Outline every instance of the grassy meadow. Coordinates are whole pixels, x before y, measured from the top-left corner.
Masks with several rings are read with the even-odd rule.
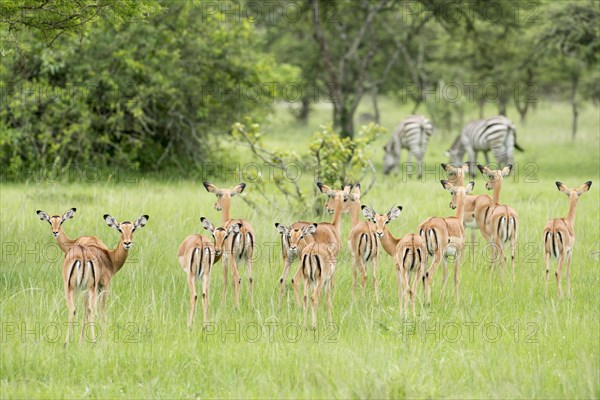
[[[255,265],[255,308],[249,306],[247,281],[243,272],[241,309],[234,310],[231,286],[225,304],[221,304],[222,264],[214,266],[211,282],[210,329],[202,333],[200,302],[192,331],[186,328],[190,292],[176,256],[179,243],[190,233],[204,233],[198,220],[203,215],[218,223],[221,214],[213,208],[215,198],[196,180],[180,180],[175,176],[156,179],[120,171],[120,176],[88,175],[88,179],[73,184],[63,177],[2,184],[0,188],[2,260],[0,276],[1,331],[0,390],[1,398],[248,398],[600,398],[600,277],[599,273],[600,239],[599,108],[588,104],[580,114],[580,132],[575,144],[570,139],[570,107],[566,104],[541,102],[522,125],[513,109],[508,112],[517,127],[517,140],[526,153],[516,153],[515,175],[504,182],[500,201],[511,205],[519,214],[520,226],[515,282],[490,273],[481,234],[475,260],[466,260],[461,269],[461,304],[455,305],[451,276],[444,299],[440,299],[441,268],[434,279],[431,308],[423,309],[417,304],[417,318],[400,319],[392,260],[386,253],[380,256],[380,305],[375,304],[370,274],[365,298],[351,299],[351,260],[347,248],[341,250],[335,278],[333,325],[327,324],[323,297],[319,308],[319,328],[315,332],[302,329],[302,315],[289,288],[280,308],[276,302],[282,265],[276,222],[288,224],[300,218],[313,218],[309,212],[293,213],[281,202],[256,213],[241,198],[233,198],[231,216],[248,219],[256,231],[258,250]],[[107,227],[101,215],[109,213],[121,221],[149,214],[149,223],[134,234],[134,245],[127,263],[112,281],[107,310],[107,323],[97,344],[76,341],[63,349],[67,318],[61,273],[63,256],[51,235],[50,226],[35,215],[37,209],[60,215],[71,207],[78,207],[75,217],[63,225],[68,236],[97,235],[111,248],[117,244],[119,233]],[[378,172],[376,184],[363,200],[381,213],[395,204],[403,205],[402,215],[388,226],[397,237],[413,231],[427,216],[450,216],[449,195],[438,182],[443,177],[439,168],[433,173],[433,164],[446,161],[443,154],[457,133],[438,128],[425,157],[431,171],[423,180],[381,174],[382,148],[390,133],[380,137],[370,150]],[[571,300],[557,298],[553,261],[548,299],[544,298],[542,230],[548,218],[566,216],[569,200],[555,188],[556,179],[573,188],[591,179],[594,185],[579,201],[575,229],[577,238],[573,258]],[[305,152],[311,135],[330,115],[326,104],[316,105],[307,126],[298,126],[284,105],[279,105],[265,129],[265,144]],[[411,109],[388,100],[382,101],[382,124],[390,131]],[[222,147],[228,159],[242,164],[253,159],[246,149],[224,141]],[[230,186],[241,180],[231,175],[211,178],[217,185]],[[243,195],[259,204],[264,204],[250,181]],[[302,186],[311,194],[312,176],[309,170],[302,177]],[[474,193],[485,193],[483,177],[477,176]],[[342,239],[348,235],[350,220],[342,217]],[[274,185],[265,185],[269,196],[278,196]],[[79,300],[77,319],[84,313]]]

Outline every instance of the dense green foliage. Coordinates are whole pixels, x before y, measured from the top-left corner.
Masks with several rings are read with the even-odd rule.
[[[572,106],[572,135],[574,139],[580,106],[590,99],[598,102],[600,82],[598,71],[599,9],[598,2],[494,1],[459,1],[453,2],[384,0],[369,2],[291,0],[269,6],[250,1],[186,2],[123,1],[67,1],[15,0],[2,2],[0,21],[2,39],[0,81],[0,166],[7,181],[27,170],[64,170],[86,164],[105,169],[120,167],[165,175],[192,176],[203,172],[202,163],[227,159],[220,146],[229,137],[231,124],[247,117],[262,123],[278,101],[286,102],[297,117],[305,123],[311,110],[331,104],[331,113],[321,124],[332,122],[334,132],[350,138],[361,129],[355,120],[357,109],[371,98],[375,122],[381,118],[377,105],[378,96],[387,95],[413,105],[412,110],[427,114],[440,129],[458,132],[471,108],[493,104],[496,112],[505,113],[512,104],[524,123],[528,113],[542,99],[569,100]]]
[[[20,168],[68,168],[80,165],[120,167],[151,171],[175,166],[180,171],[210,158],[208,148],[214,149],[216,137],[226,134],[232,122],[250,113],[258,117],[264,114],[278,93],[267,83],[294,79],[294,70],[283,65],[276,65],[270,55],[255,51],[259,41],[251,23],[223,23],[218,14],[206,15],[186,3],[172,3],[167,12],[157,15],[147,22],[132,22],[117,26],[102,24],[93,27],[80,38],[73,37],[49,47],[32,35],[21,37],[21,44],[29,49],[27,57],[15,52],[3,59],[2,88],[4,100],[0,110],[0,162],[7,173],[17,173]]]

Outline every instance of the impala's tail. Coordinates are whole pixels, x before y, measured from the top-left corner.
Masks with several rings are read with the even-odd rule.
[[[546,229],[544,232],[544,237],[545,251],[549,253],[555,258],[559,258],[561,253],[563,252],[564,244],[564,239],[562,233],[556,227],[556,220],[554,220],[551,229]]]
[[[500,238],[502,242],[507,242],[511,240],[515,237],[516,233],[517,226],[517,222],[513,215],[511,214],[506,206],[504,206],[504,210],[499,218],[498,218],[495,229],[496,229],[496,235]]]
[[[90,287],[96,287],[99,279],[98,272],[98,266],[97,255],[93,248],[84,247],[79,245],[73,245],[66,254],[64,264],[65,279],[69,287],[72,287],[84,289]]]

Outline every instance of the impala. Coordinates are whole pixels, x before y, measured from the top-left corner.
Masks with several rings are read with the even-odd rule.
[[[94,236],[82,236],[76,239],[71,239],[67,236],[62,227],[62,224],[73,217],[76,211],[76,208],[71,208],[64,213],[62,217],[58,215],[50,216],[45,212],[41,210],[37,210],[36,213],[40,219],[46,221],[50,224],[53,237],[55,238],[58,245],[65,254],[70,250],[72,246],[76,244],[84,246],[89,245],[93,245],[103,249],[107,249],[106,245],[98,238]]]
[[[330,247],[330,249],[337,257],[341,244],[341,217],[344,205],[344,201],[348,201],[348,196],[349,190],[347,185],[345,189],[339,190],[335,190],[320,182],[316,183],[321,192],[329,197],[325,207],[328,212],[333,213],[333,219],[331,223],[327,222],[318,223],[315,232],[311,235],[314,241]],[[290,251],[289,246],[289,241],[282,234],[281,238],[282,252],[282,256],[284,260],[284,269],[280,281],[279,302],[281,300],[285,284],[285,280],[289,272],[291,265],[297,256],[297,251]],[[292,280],[296,301],[300,304],[298,285],[302,272],[300,267]],[[305,221],[298,221],[290,225],[290,229],[301,229],[314,223]]]
[[[213,243],[210,239],[198,234],[192,234],[184,239],[178,250],[178,259],[182,268],[187,275],[187,280],[190,291],[190,310],[188,320],[188,328],[192,328],[193,317],[197,300],[196,279],[201,280],[202,290],[203,326],[208,323],[209,295],[210,277],[211,270],[216,260],[216,255]]]
[[[107,296],[112,277],[123,267],[128,255],[128,251],[132,245],[133,233],[147,223],[149,218],[146,214],[138,218],[134,224],[128,221],[120,223],[112,216],[105,214],[104,219],[109,226],[119,231],[121,235],[120,241],[115,249],[104,249],[91,245],[84,246],[80,245],[75,245],[68,251],[64,262],[63,275],[65,290],[65,294],[69,315],[69,326],[65,346],[68,342],[71,335],[72,323],[75,313],[75,294],[78,289],[83,290],[87,289],[86,293],[88,302],[84,297],[85,310],[89,321],[93,323],[93,306],[98,296],[102,296],[101,310],[103,326],[105,322]]]
[[[326,297],[328,317],[329,322],[332,323],[332,302],[331,293],[333,276],[335,272],[337,253],[335,249],[328,245],[314,241],[306,243],[301,252],[301,269],[304,280],[304,296],[303,300],[304,316],[304,324],[306,327],[307,321],[309,290],[312,289],[311,300],[312,328],[315,329],[317,324],[317,317],[318,299],[323,289],[326,291]],[[302,228],[302,234],[297,238],[302,239],[313,234],[319,226],[314,222]]]
[[[424,278],[425,296],[425,304],[430,304],[432,279],[441,261],[443,261],[443,279],[441,295],[443,296],[448,276],[447,261],[447,257],[454,256],[454,278],[456,302],[459,303],[459,266],[463,253],[465,241],[465,233],[463,223],[464,208],[466,195],[470,193],[474,186],[474,182],[470,182],[466,187],[456,186],[446,180],[442,180],[441,183],[444,188],[456,196],[457,202],[456,212],[455,216],[443,218],[439,217],[432,217],[422,222],[418,227],[419,233],[425,243],[429,255],[434,257],[433,262],[425,274]]]
[[[408,234],[401,238],[395,238],[386,225],[401,214],[402,208],[394,206],[385,214],[379,214],[373,209],[363,205],[362,210],[365,217],[373,223],[376,236],[379,237],[383,247],[394,259],[398,288],[398,295],[401,314],[403,311],[403,304],[406,308],[409,296],[412,302],[413,316],[415,312],[415,303],[416,287],[418,280],[422,278],[425,269],[427,253],[424,240],[418,235],[414,234]],[[414,274],[413,280],[409,285],[410,275]]]
[[[512,279],[514,282],[515,253],[518,230],[518,217],[514,209],[507,205],[503,205],[499,204],[499,196],[503,178],[509,175],[513,165],[509,165],[500,170],[492,170],[479,164],[478,167],[483,174],[489,178],[485,185],[488,190],[493,190],[492,203],[489,207],[483,207],[483,212],[477,212],[478,222],[486,239],[490,244],[490,249],[491,253],[490,264],[492,272],[497,260],[497,251],[499,250],[501,265],[501,272],[503,276],[506,266],[506,258],[504,250],[504,245],[510,242],[511,252],[511,257]]]
[[[247,267],[250,285],[250,295],[252,305],[253,304],[252,281],[252,260],[254,248],[254,233],[250,225],[245,220],[230,220],[223,226],[215,228],[213,224],[206,217],[201,217],[202,226],[213,235],[213,240],[215,255],[224,258],[223,262],[222,260],[224,276],[222,298],[222,302],[225,301],[227,286],[227,266],[229,265],[232,269],[234,292],[234,303],[236,308],[239,307],[239,301],[241,280],[238,269],[237,264],[244,259]]]
[[[362,277],[361,282],[364,298],[367,279],[367,269],[366,264],[372,261],[373,267],[373,281],[376,303],[379,304],[378,283],[378,263],[379,249],[377,237],[375,233],[375,226],[369,218],[367,221],[360,221],[361,208],[360,204],[360,185],[358,184],[348,191],[348,196],[350,200],[345,203],[345,208],[348,208],[351,218],[351,228],[348,239],[348,246],[352,257],[353,273],[352,293],[354,299],[357,279],[357,272],[360,271]]]
[[[226,241],[218,246],[226,246],[217,248],[217,236],[214,235],[215,228],[209,220],[202,218],[203,227],[212,232],[215,239],[215,250],[219,257],[223,249],[224,260],[222,260],[224,281],[223,284],[222,303],[226,298],[228,267],[231,268],[233,277],[234,297],[235,306],[238,307],[239,303],[241,280],[237,266],[237,262],[245,257],[248,277],[251,304],[254,304],[253,299],[252,257],[254,252],[255,238],[254,232],[249,222],[240,219],[230,220],[230,206],[231,198],[236,195],[242,193],[246,186],[244,182],[235,186],[231,189],[225,189],[219,188],[208,182],[204,182],[203,184],[208,192],[214,194],[217,198],[214,208],[218,211],[222,211],[221,228],[226,232],[236,224],[240,224],[239,232],[232,235],[227,235]]]
[[[556,185],[559,191],[565,194],[569,197],[569,210],[566,218],[558,218],[550,220],[546,225],[544,229],[544,252],[546,269],[545,278],[545,295],[548,296],[548,283],[550,264],[550,257],[558,258],[558,265],[556,273],[558,296],[562,298],[561,277],[562,270],[565,260],[567,263],[567,268],[566,272],[568,297],[571,297],[570,273],[572,261],[572,254],[575,238],[574,227],[576,206],[580,196],[584,193],[588,191],[592,184],[591,180],[585,183],[579,188],[575,189],[568,188],[562,183],[557,181]]]
[[[471,258],[471,262],[475,264],[475,249],[476,237],[475,230],[480,229],[476,215],[476,211],[477,209],[480,213],[492,204],[492,197],[488,195],[466,195],[463,219],[464,228],[470,228],[471,238],[470,237]],[[448,164],[442,163],[441,166],[447,174],[449,182],[456,186],[464,186],[464,176],[469,173],[469,163],[466,163],[462,166],[453,166]],[[456,195],[451,195],[451,201],[449,205],[451,209],[456,209],[457,206]],[[483,217],[479,219],[483,222]]]

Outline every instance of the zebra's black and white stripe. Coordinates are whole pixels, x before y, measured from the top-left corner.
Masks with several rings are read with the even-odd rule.
[[[461,133],[455,140],[452,146],[447,153],[452,164],[461,164],[465,151],[468,156],[472,174],[474,174],[474,167],[476,164],[476,157],[478,152],[483,151],[486,159],[486,164],[490,164],[487,152],[491,150],[499,167],[514,163],[513,149],[524,151],[516,142],[516,129],[512,122],[507,118],[503,116],[497,116],[489,118],[470,122],[464,127]]]
[[[397,127],[393,133],[392,136],[384,148],[385,152],[384,163],[384,174],[388,174],[400,164],[400,153],[403,148],[409,151],[408,159],[409,163],[411,155],[414,155],[417,160],[418,166],[418,176],[421,177],[422,171],[422,163],[429,139],[434,131],[433,125],[429,119],[423,116],[418,116],[412,115],[403,120]]]

